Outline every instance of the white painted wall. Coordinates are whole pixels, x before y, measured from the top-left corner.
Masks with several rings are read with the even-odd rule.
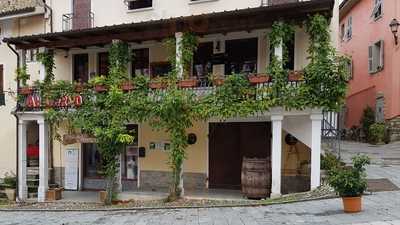
[[[285,116],[282,125],[282,129],[291,134],[306,145],[307,146],[311,148],[311,123],[310,116],[306,115],[308,116]]]

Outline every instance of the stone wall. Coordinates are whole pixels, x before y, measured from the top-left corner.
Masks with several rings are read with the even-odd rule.
[[[171,172],[161,171],[140,171],[140,187],[143,188],[168,188],[171,182]],[[183,177],[184,183],[184,188],[193,189],[201,189],[206,188],[206,174],[200,173],[184,173]]]

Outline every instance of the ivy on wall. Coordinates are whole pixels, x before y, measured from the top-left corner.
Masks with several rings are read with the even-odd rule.
[[[267,71],[272,78],[272,86],[259,87],[251,86],[245,75],[239,74],[234,74],[227,77],[223,85],[200,97],[191,90],[178,88],[176,84],[177,72],[175,68],[169,75],[167,88],[160,90],[153,90],[148,87],[149,80],[144,76],[136,76],[133,80],[136,90],[128,92],[121,90],[120,83],[127,78],[127,64],[130,59],[128,44],[119,41],[113,42],[110,52],[110,72],[109,76],[101,78],[101,83],[108,86],[108,92],[96,92],[90,87],[85,88],[82,94],[84,98],[83,105],[73,110],[48,110],[48,119],[53,122],[59,121],[67,118],[82,132],[91,134],[95,136],[103,158],[107,179],[108,203],[110,203],[116,179],[117,167],[117,158],[124,144],[132,142],[134,138],[127,132],[125,124],[132,120],[138,123],[149,122],[154,129],[163,130],[169,134],[171,141],[171,148],[169,152],[169,163],[172,173],[171,199],[183,197],[183,163],[186,156],[187,140],[186,130],[193,126],[194,121],[205,121],[211,118],[218,118],[222,120],[234,117],[245,117],[269,110],[273,107],[283,107],[287,109],[321,108],[328,110],[334,110],[338,108],[344,99],[346,88],[346,81],[345,58],[338,56],[330,44],[327,18],[319,15],[311,16],[306,23],[306,29],[310,37],[309,57],[310,63],[304,70],[304,81],[295,86],[288,84],[288,72],[282,68],[282,64],[285,60],[285,53],[281,60],[273,56]],[[294,32],[294,27],[281,21],[273,24],[269,38],[273,47],[277,46]],[[197,48],[197,41],[193,34],[184,33],[182,43],[182,63],[189,65]],[[73,84],[54,82],[49,89],[43,88],[47,99],[74,95]],[[172,65],[176,65],[176,50],[175,39],[169,39],[165,42],[169,53],[169,58]],[[92,81],[92,86],[100,83]]]

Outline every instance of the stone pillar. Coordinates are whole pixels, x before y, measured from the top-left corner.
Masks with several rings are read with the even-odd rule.
[[[18,197],[17,201],[23,201],[27,199],[28,190],[27,187],[27,125],[26,121],[22,120],[19,120],[18,127],[18,165],[19,163],[18,170]]]
[[[312,190],[320,186],[320,165],[321,143],[321,124],[323,117],[322,113],[314,113],[310,115],[311,123],[311,190]]]
[[[44,119],[40,120],[37,121],[37,122],[39,126],[39,179],[38,198],[38,202],[44,202],[46,199],[46,193],[48,189],[48,137],[49,133],[48,132],[48,126]]]
[[[273,115],[271,116],[272,126],[272,152],[271,157],[272,177],[271,198],[277,197],[281,196],[281,180],[282,148],[282,125],[283,115]]]
[[[179,78],[183,78],[183,67],[181,58],[182,56],[181,47],[180,47],[181,45],[183,34],[182,32],[177,32],[176,34],[175,32],[176,46],[176,63],[177,77]]]

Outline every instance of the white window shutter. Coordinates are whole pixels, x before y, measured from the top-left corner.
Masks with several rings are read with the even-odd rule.
[[[380,59],[378,67],[379,65],[380,69],[383,69],[384,65],[384,41],[382,40],[378,41],[380,42],[380,50],[379,55]]]
[[[374,72],[373,69],[374,71],[373,66],[373,46],[369,46],[368,49],[368,69],[369,73],[373,73]]]

